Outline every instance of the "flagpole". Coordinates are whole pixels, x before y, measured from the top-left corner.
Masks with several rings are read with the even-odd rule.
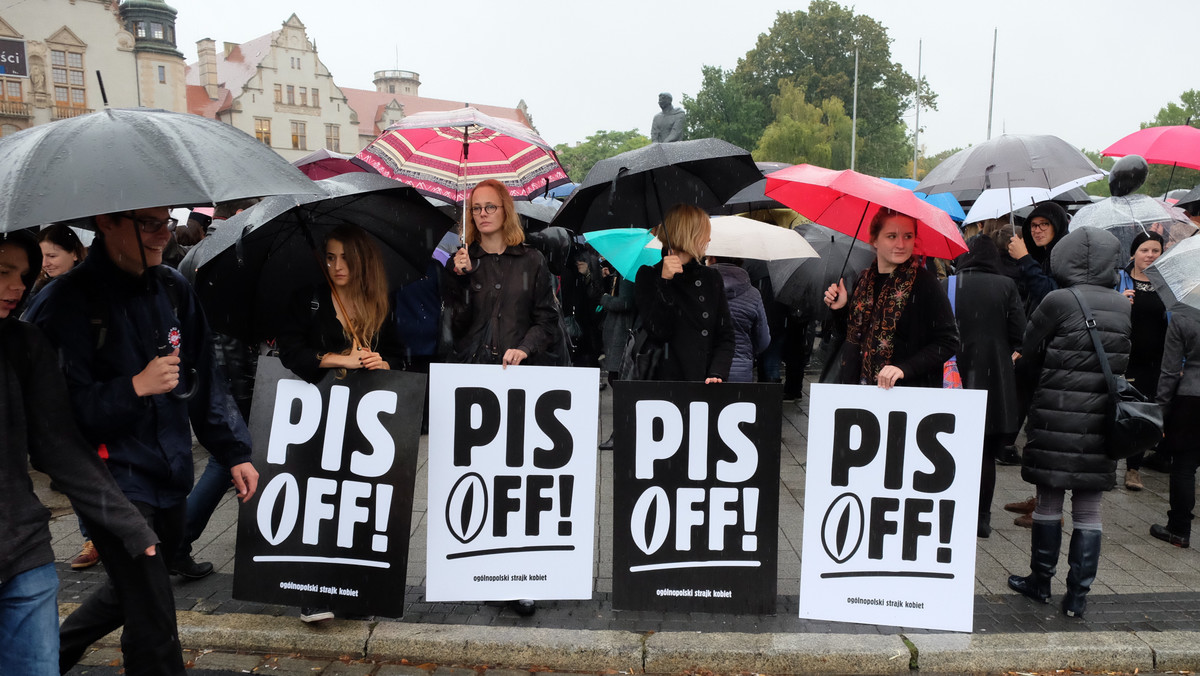
[[[852,128],[851,147],[850,168],[853,172],[855,168],[856,152],[856,138],[858,85],[859,81],[859,51],[856,47],[855,52],[855,69],[852,110]]]
[[[922,41],[919,41],[918,54],[918,68],[915,99],[916,103],[916,114],[914,126],[914,149],[912,179],[917,180],[919,148],[919,123],[920,105],[921,83],[921,65]]]
[[[994,97],[995,73],[998,37],[998,28],[994,29],[993,52],[991,75],[991,81],[989,99],[989,104],[987,130],[987,140],[990,140],[991,136],[992,123],[993,115]]]

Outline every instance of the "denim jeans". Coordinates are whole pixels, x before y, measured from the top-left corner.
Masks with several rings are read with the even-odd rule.
[[[59,672],[58,652],[59,648],[57,596],[58,578],[53,562],[20,573],[0,583],[0,676],[57,676]]]
[[[231,471],[214,457],[210,457],[201,476],[196,482],[187,499],[186,506],[186,520],[183,537],[176,558],[182,561],[185,557],[190,556],[193,542],[201,536],[209,520],[225,494],[232,486]]]

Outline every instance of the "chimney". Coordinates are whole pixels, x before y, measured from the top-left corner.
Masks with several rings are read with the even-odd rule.
[[[214,40],[207,38],[196,41],[199,59],[199,72],[201,84],[205,89],[210,100],[217,100],[219,93],[216,54],[216,44]]]

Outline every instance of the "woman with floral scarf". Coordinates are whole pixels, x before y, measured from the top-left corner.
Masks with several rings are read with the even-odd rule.
[[[935,387],[942,386],[943,364],[956,352],[959,344],[954,314],[947,297],[936,277],[923,267],[923,258],[913,256],[918,241],[917,222],[912,217],[881,207],[870,223],[870,242],[877,252],[876,263],[863,271],[850,295],[841,280],[825,292],[824,301],[833,311],[835,327],[846,339],[834,366],[834,381],[845,384],[872,384],[887,389],[897,385]]]

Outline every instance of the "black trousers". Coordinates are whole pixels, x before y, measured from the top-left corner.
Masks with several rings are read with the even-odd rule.
[[[125,673],[130,676],[166,675],[185,675],[177,628],[173,596],[166,558],[178,550],[184,527],[186,503],[165,509],[135,502],[136,506],[159,537],[160,542],[153,557],[142,555],[130,557],[119,538],[92,522],[87,525],[108,577],[104,585],[91,594],[60,626],[60,671],[65,674],[76,664],[91,644],[124,625],[121,641]]]
[[[1167,527],[1173,534],[1190,537],[1191,526],[1196,500],[1196,489],[1195,478],[1200,459],[1200,442],[1196,441],[1200,433],[1200,396],[1176,396],[1171,402],[1164,424],[1164,439],[1162,445],[1172,457],[1169,479],[1169,506]]]

